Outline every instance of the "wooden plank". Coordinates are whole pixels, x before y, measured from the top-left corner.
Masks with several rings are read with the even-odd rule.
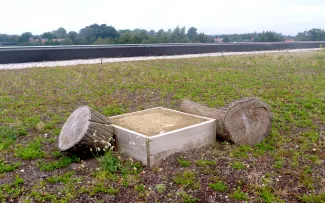
[[[164,158],[174,153],[188,150],[203,146],[209,144],[214,143],[216,139],[216,123],[215,119],[210,119],[210,120],[202,123],[184,128],[170,132],[155,136],[149,137],[149,162],[148,164],[150,167],[157,164]]]
[[[127,129],[123,128],[119,126],[113,125],[115,129],[116,135],[116,140],[117,150],[122,153],[128,156],[135,158],[135,159],[140,161],[145,165],[147,165],[147,137],[143,135]]]

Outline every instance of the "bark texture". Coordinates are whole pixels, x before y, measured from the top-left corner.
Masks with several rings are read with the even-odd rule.
[[[74,154],[78,156],[83,156],[88,154],[92,154],[104,151],[110,149],[114,146],[114,128],[108,118],[95,111],[86,105],[75,110],[70,116],[64,125],[60,133],[59,138],[59,151],[66,152]]]
[[[181,111],[197,115],[216,119],[216,124],[217,137],[223,140],[229,141],[234,143],[238,145],[252,145],[256,144],[260,142],[270,133],[272,125],[272,120],[273,116],[270,107],[266,103],[256,98],[246,98],[232,102],[224,107],[218,109],[205,106],[189,100],[183,100],[181,104]]]

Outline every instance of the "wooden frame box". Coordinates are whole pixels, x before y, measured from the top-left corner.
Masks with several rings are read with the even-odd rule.
[[[208,118],[194,115],[173,110],[161,107],[157,107],[151,109],[110,117],[110,119],[115,129],[116,135],[116,145],[118,151],[137,160],[141,161],[145,165],[151,167],[159,163],[164,158],[174,153],[184,151],[216,142],[216,123],[215,119]],[[154,111],[161,111],[167,113],[177,114],[180,116],[185,116],[189,119],[201,119],[198,123],[165,132],[164,131],[149,136],[139,132],[123,127],[118,122],[119,119],[130,117],[137,114],[149,114]],[[137,125],[135,121],[135,125]]]

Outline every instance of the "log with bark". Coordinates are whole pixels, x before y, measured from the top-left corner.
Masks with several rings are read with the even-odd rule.
[[[217,138],[228,141],[232,142],[238,145],[252,145],[256,144],[260,142],[270,133],[272,124],[272,113],[270,107],[264,102],[258,99],[254,98],[247,98],[235,101],[224,107],[218,109],[205,106],[189,100],[183,100],[181,104],[181,111],[193,114],[216,119],[217,124],[216,127],[217,134]]]
[[[108,118],[95,111],[86,105],[75,110],[70,116],[64,125],[60,133],[59,137],[58,146],[60,151],[74,154],[80,157],[86,156],[91,154],[105,151],[109,149],[113,149],[115,139],[114,138],[114,128]]]

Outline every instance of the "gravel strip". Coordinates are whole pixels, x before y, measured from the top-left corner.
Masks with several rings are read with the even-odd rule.
[[[224,56],[235,55],[244,55],[255,54],[278,53],[284,53],[289,52],[287,53],[300,52],[307,52],[320,50],[320,48],[315,48],[313,49],[303,49],[281,50],[264,51],[242,52],[229,52],[219,53],[221,52],[216,53],[196,54],[184,55],[162,56],[136,57],[114,58],[104,58],[96,59],[76,60],[57,61],[41,62],[21,63],[11,64],[0,64],[0,69],[20,69],[29,68],[46,67],[69,66],[73,65],[86,64],[91,64],[110,63],[114,62],[137,61],[148,60],[171,59],[191,58],[206,57]]]

